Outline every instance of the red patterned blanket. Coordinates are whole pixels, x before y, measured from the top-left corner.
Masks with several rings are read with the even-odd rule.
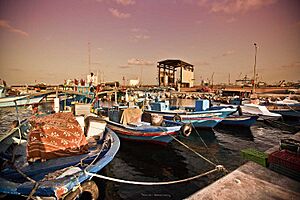
[[[32,128],[28,136],[27,149],[27,160],[33,162],[37,160],[45,160],[59,157],[63,157],[76,155],[80,154],[87,153],[88,149],[88,144],[84,134],[79,124],[76,120],[72,113],[57,113],[41,117],[33,116],[30,121]]]

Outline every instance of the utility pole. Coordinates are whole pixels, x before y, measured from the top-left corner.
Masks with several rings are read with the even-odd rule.
[[[91,72],[91,55],[90,42],[88,42],[88,63],[89,71],[89,75]]]
[[[213,80],[215,71],[214,73],[213,71],[211,78],[211,89],[213,89],[213,83],[214,85]]]
[[[256,64],[257,50],[257,45],[258,44],[254,43],[255,50],[255,54],[254,67],[253,82],[253,94],[255,94],[256,80]]]

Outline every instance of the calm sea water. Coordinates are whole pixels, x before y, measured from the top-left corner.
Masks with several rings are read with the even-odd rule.
[[[182,179],[197,175],[213,169],[211,165],[174,140],[169,145],[165,146],[127,142],[121,141],[121,147],[115,158],[100,173],[100,174],[121,179],[136,181],[148,181],[152,182],[167,181]],[[189,138],[180,137],[179,139],[191,148],[218,164],[222,164],[228,171],[233,171],[245,162],[240,155],[240,150],[251,147],[259,150],[264,151],[273,146],[278,144],[280,139],[287,138],[290,134],[280,129],[271,127],[261,122],[258,122],[249,129],[232,129],[216,128],[213,130],[200,130],[194,131]],[[221,173],[215,173],[195,180],[184,183],[164,186],[142,186],[123,184],[95,179],[100,189],[100,197],[107,200],[136,199],[181,199],[185,198],[223,176]],[[11,122],[16,119],[16,113],[14,108],[0,108],[0,131],[4,132],[9,129]],[[31,111],[23,107],[19,109],[19,116],[22,120],[31,115]],[[209,149],[204,146],[198,135],[199,133]]]

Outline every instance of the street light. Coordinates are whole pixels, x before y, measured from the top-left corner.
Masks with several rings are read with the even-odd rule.
[[[254,67],[253,82],[253,93],[255,93],[255,86],[256,82],[255,84],[256,80],[256,63],[257,49],[257,45],[258,44],[254,43],[255,49],[255,54]]]

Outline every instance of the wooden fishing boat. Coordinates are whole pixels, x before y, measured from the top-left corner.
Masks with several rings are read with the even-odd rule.
[[[10,107],[17,106],[30,105],[39,103],[44,97],[46,95],[38,95],[34,96],[26,95],[21,95],[23,96],[6,97],[0,98],[0,107]]]
[[[82,117],[70,118],[71,113],[58,113],[49,116],[56,119],[54,122],[42,117],[36,119],[32,121],[32,119],[24,120],[18,127],[14,128],[0,138],[0,155],[1,160],[0,183],[0,193],[8,195],[20,195],[30,197],[43,197],[68,198],[73,199],[84,193],[88,193],[96,200],[98,196],[98,191],[97,184],[88,180],[92,177],[85,172],[96,173],[104,167],[113,159],[119,148],[120,142],[116,134],[104,125],[106,124],[95,117],[84,119]],[[82,133],[85,127],[87,137]],[[79,125],[87,125],[84,127]]]
[[[242,113],[254,115],[258,115],[260,120],[277,120],[282,117],[282,115],[277,113],[270,112],[267,108],[268,107],[264,106],[253,104],[245,104],[241,106],[242,112]]]
[[[231,115],[229,116],[228,116],[221,121],[219,125],[226,126],[233,126],[246,127],[250,127],[257,121],[258,117],[259,116],[251,116],[241,115],[243,116],[235,115]]]
[[[107,120],[107,126],[117,133],[120,138],[122,139],[141,142],[145,142],[161,144],[166,144],[172,141],[174,136],[178,135],[180,131],[187,137],[191,132],[191,126],[176,122],[163,119],[157,115],[152,115],[142,116],[142,111],[137,108],[127,108],[123,110],[110,110],[108,114],[109,114],[109,120]]]
[[[161,109],[156,109],[157,106],[151,106],[151,110],[145,110],[146,113],[157,114],[163,116],[164,119],[183,122],[184,123],[191,123],[193,127],[198,128],[212,128],[214,127],[225,118],[232,113],[236,111],[236,109],[232,108],[225,108],[214,110],[209,110],[209,108],[205,109],[197,109],[197,106],[191,110],[191,108],[185,108],[183,107],[179,109],[171,109],[163,102],[158,102],[154,104],[163,104],[158,107]]]

